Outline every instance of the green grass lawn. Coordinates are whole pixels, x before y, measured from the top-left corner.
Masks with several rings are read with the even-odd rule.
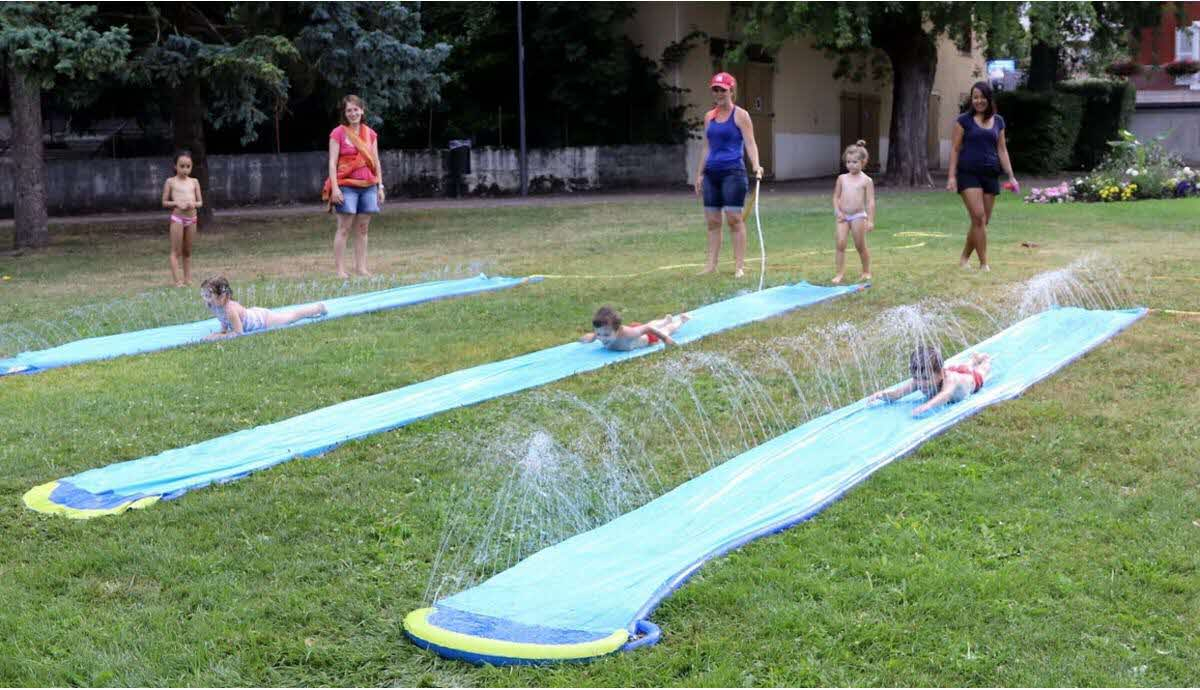
[[[703,258],[704,231],[695,200],[683,196],[656,202],[603,202],[585,206],[424,211],[395,206],[372,226],[371,267],[384,278],[342,285],[330,277],[332,222],[326,215],[234,221],[197,238],[196,278],[223,271],[242,294],[312,297],[482,270],[490,274],[559,276],[533,286],[328,322],[245,339],[0,379],[0,685],[473,685],[531,686],[718,685],[1200,685],[1200,316],[1157,312],[1016,400],[989,408],[873,476],[815,519],[710,563],[651,616],[664,632],[660,645],[586,664],[538,668],[479,668],[441,659],[406,642],[400,620],[422,600],[446,516],[473,475],[472,455],[499,429],[533,413],[557,414],[534,390],[450,413],[123,516],[78,522],[28,511],[20,496],[34,485],[121,460],[132,459],[573,339],[583,332],[596,305],[612,303],[630,319],[644,320],[728,297],[756,283],[757,246],[752,233],[748,280],[693,276]],[[754,345],[839,323],[868,324],[882,310],[932,297],[1004,307],[1012,285],[1096,251],[1117,263],[1136,302],[1157,309],[1200,311],[1200,200],[1034,206],[1003,198],[990,228],[992,273],[957,269],[966,216],[957,198],[945,193],[881,194],[878,228],[870,237],[875,276],[871,290],[546,387],[586,402],[660,378],[663,363],[697,352],[732,353],[752,369]],[[155,225],[56,228],[51,249],[0,261],[0,357],[16,347],[206,316],[195,290],[168,289],[166,228]],[[832,276],[832,225],[827,197],[764,195],[762,216],[769,249],[768,284]],[[720,390],[707,390],[716,434],[734,439],[736,421],[720,412]],[[685,480],[687,473],[665,458],[659,468],[668,485]],[[764,375],[764,385],[786,405],[788,384]],[[798,357],[791,362],[802,382],[817,375]],[[648,440],[647,462],[670,455]],[[848,277],[857,276],[857,255],[850,249]]]

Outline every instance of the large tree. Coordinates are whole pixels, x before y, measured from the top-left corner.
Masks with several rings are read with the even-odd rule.
[[[80,100],[90,93],[85,83],[121,67],[129,50],[127,30],[122,26],[100,31],[91,26],[95,8],[47,2],[8,2],[0,5],[0,59],[9,87],[13,134],[15,248],[46,246],[49,242],[41,102],[43,91],[62,89],[69,99]]]
[[[129,73],[110,87],[125,90],[131,83],[156,92],[167,92],[176,148],[192,151],[194,173],[204,189],[209,189],[208,156],[210,135],[228,133],[237,137],[232,146],[247,146],[274,129],[275,150],[279,149],[280,122],[296,109],[297,126],[305,131],[328,124],[343,93],[356,92],[367,98],[373,118],[394,116],[436,97],[445,79],[438,70],[450,48],[444,45],[424,47],[419,15],[413,3],[389,2],[378,3],[132,2],[106,4],[101,14],[111,22],[125,22],[131,27],[134,47]],[[149,101],[131,106],[145,110],[155,107]],[[210,204],[201,213],[212,214]]]
[[[886,57],[892,81],[892,105],[887,166],[883,180],[892,185],[931,186],[926,140],[929,114],[928,105],[937,66],[937,42],[947,36],[962,49],[970,49],[975,41],[986,42],[994,36],[1013,34],[1020,3],[928,2],[755,2],[742,7],[737,19],[745,22],[745,37],[776,48],[789,38],[798,38],[839,57],[838,75],[845,73],[847,64],[879,50]]]

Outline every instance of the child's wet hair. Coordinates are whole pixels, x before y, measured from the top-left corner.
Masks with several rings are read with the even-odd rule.
[[[607,305],[599,308],[593,317],[592,324],[594,328],[599,328],[605,326],[614,331],[621,327],[621,316],[613,309]]]
[[[173,165],[178,165],[179,160],[185,157],[189,159],[194,161],[191,151],[187,149],[181,149],[176,151],[173,160]]]
[[[925,345],[919,345],[910,357],[910,375],[915,379],[919,378],[928,380],[941,373],[943,366],[943,360],[939,351],[936,347]]]
[[[206,290],[210,292],[215,296],[225,295],[232,296],[230,284],[224,276],[214,276],[205,279],[200,286],[202,292]]]
[[[864,167],[869,160],[869,153],[867,149],[865,140],[860,139],[854,144],[847,147],[843,153],[843,161],[852,156],[861,160]]]

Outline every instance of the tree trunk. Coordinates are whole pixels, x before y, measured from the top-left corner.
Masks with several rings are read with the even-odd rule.
[[[205,204],[198,210],[201,225],[206,225],[212,220],[213,214],[209,182],[204,125],[204,105],[198,80],[181,83],[175,90],[173,94],[173,119],[174,141],[176,148],[190,151],[193,163],[192,175],[199,181]]]
[[[921,28],[918,15],[918,23],[908,31],[891,28],[891,35],[896,39],[881,46],[890,59],[892,68],[893,94],[885,184],[897,186],[933,186],[928,163],[928,143],[929,102],[937,64],[937,50],[933,38]]]
[[[14,248],[44,247],[49,244],[47,206],[47,181],[43,150],[43,136],[40,87],[28,81],[23,73],[7,65],[13,132],[12,158],[14,165]]]
[[[1031,47],[1029,76],[1027,82],[1027,88],[1036,91],[1050,91],[1058,80],[1060,53],[1057,47],[1035,41]]]

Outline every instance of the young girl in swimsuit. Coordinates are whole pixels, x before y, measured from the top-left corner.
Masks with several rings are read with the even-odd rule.
[[[836,220],[836,249],[835,258],[836,274],[831,283],[840,284],[844,276],[845,253],[848,235],[852,235],[854,243],[862,264],[861,281],[871,280],[869,251],[866,244],[866,234],[874,229],[875,199],[873,180],[862,172],[870,157],[865,147],[865,141],[859,139],[854,145],[847,147],[843,155],[843,161],[848,171],[838,177],[832,199]]]
[[[162,206],[171,210],[169,230],[171,243],[170,262],[172,275],[176,288],[191,283],[190,264],[191,247],[197,227],[197,209],[202,208],[202,196],[198,179],[189,176],[194,165],[189,151],[182,151],[175,156],[175,167],[176,175],[168,178],[164,184],[162,194]],[[181,262],[183,275],[180,279],[180,266]]]
[[[944,366],[941,356],[937,349],[922,345],[917,348],[910,357],[910,371],[912,378],[896,387],[879,391],[869,396],[868,401],[883,400],[890,402],[901,398],[915,390],[919,390],[927,396],[927,401],[913,409],[912,416],[918,416],[930,409],[948,402],[957,402],[980,390],[990,373],[990,354],[976,353],[971,356],[969,365],[958,365]]]
[[[661,341],[667,345],[677,344],[670,336],[691,318],[689,314],[667,315],[660,319],[644,324],[632,322],[623,326],[620,315],[610,307],[604,306],[595,313],[592,323],[594,331],[581,337],[580,341],[584,344],[599,340],[608,350],[627,351],[656,344]]]
[[[327,314],[327,308],[321,303],[287,311],[274,312],[262,307],[247,308],[233,300],[230,285],[224,277],[213,277],[201,282],[201,295],[209,309],[220,322],[222,330],[206,336],[206,340],[232,337],[260,330],[290,324],[303,318],[315,318]]]

